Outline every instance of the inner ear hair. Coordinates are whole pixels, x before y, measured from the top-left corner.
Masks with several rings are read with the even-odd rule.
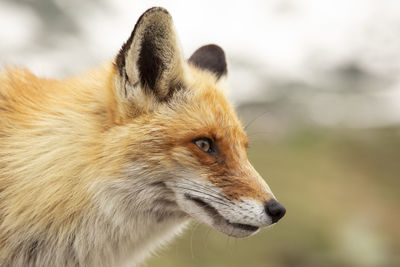
[[[155,7],[148,10],[139,18],[129,39],[122,47],[116,58],[115,63],[120,79],[124,81],[118,83],[125,88],[120,88],[125,96],[133,96],[139,94],[131,90],[141,90],[147,94],[152,94],[160,101],[166,100],[173,95],[173,92],[180,87],[183,75],[183,57],[176,34],[171,16],[165,8]]]

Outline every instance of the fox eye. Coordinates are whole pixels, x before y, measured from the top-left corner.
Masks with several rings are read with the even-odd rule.
[[[193,141],[196,146],[202,151],[209,154],[213,154],[216,153],[215,145],[214,144],[212,140],[208,138],[198,138]]]

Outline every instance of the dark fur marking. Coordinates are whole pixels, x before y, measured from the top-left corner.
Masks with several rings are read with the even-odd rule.
[[[162,198],[158,198],[153,201],[153,207],[147,211],[152,216],[154,217],[158,224],[165,221],[169,219],[174,219],[184,217],[185,215],[186,214],[181,211],[180,211],[175,201]]]
[[[157,211],[155,214],[156,219],[157,223],[160,223],[171,217],[172,217],[172,213],[170,212],[161,211]]]
[[[224,50],[217,45],[212,44],[206,45],[201,47],[195,51],[188,61],[197,67],[208,70],[212,72],[216,75],[218,79],[223,75],[227,74],[227,65]]]
[[[70,260],[72,260],[78,267],[78,259],[74,248],[75,238],[76,240],[76,235],[73,233],[69,235],[68,239],[67,252],[70,256]]]
[[[157,181],[152,183],[149,185],[155,187],[167,188],[166,184],[162,181]]]
[[[157,223],[161,223],[169,219],[178,219],[183,218],[187,216],[186,214],[180,211],[157,211],[155,214],[155,216]]]
[[[174,201],[160,198],[155,200],[154,200],[153,204],[156,206],[162,206],[164,208],[173,207],[173,208],[177,207],[177,203]]]
[[[154,91],[156,84],[162,73],[166,68],[163,62],[158,55],[158,48],[155,44],[153,34],[163,34],[158,32],[151,32],[155,29],[150,28],[145,31],[144,34],[141,46],[141,50],[139,56],[139,58],[137,62],[139,70],[140,81],[142,85],[146,90],[151,89],[157,96],[157,92]],[[157,36],[158,38],[163,37]]]
[[[30,262],[35,262],[37,255],[38,248],[39,244],[39,241],[37,240],[33,240],[35,241],[32,241],[27,250],[27,261]]]

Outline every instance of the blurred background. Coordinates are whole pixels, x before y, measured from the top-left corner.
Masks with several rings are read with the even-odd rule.
[[[258,267],[315,266],[371,267],[400,266],[400,4],[398,0],[337,0],[203,1],[37,0],[0,0],[0,65],[25,66],[36,74],[51,78],[61,78],[83,72],[114,58],[122,44],[129,36],[138,17],[148,8],[156,5],[166,7],[172,14],[186,57],[203,44],[216,43],[223,47],[228,57],[230,96],[245,124],[251,141],[249,155],[256,168],[267,181],[280,201],[285,204],[288,211],[284,219],[271,229],[263,230],[255,236],[244,239],[233,239],[196,223],[179,238],[145,263],[145,266],[161,267],[198,266]]]

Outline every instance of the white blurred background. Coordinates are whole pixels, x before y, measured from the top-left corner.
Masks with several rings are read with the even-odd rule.
[[[284,127],[284,120],[290,125],[292,115],[299,121],[326,126],[365,127],[379,127],[400,123],[400,2],[396,0],[296,0],[246,1],[156,1],[90,0],[86,1],[70,0],[0,0],[0,65],[14,65],[26,67],[38,75],[60,78],[76,74],[113,59],[122,44],[129,36],[139,15],[149,7],[159,5],[167,8],[173,17],[187,58],[199,46],[209,43],[215,43],[223,47],[228,57],[231,98],[240,105],[250,102],[273,103],[278,102],[279,126]]]

